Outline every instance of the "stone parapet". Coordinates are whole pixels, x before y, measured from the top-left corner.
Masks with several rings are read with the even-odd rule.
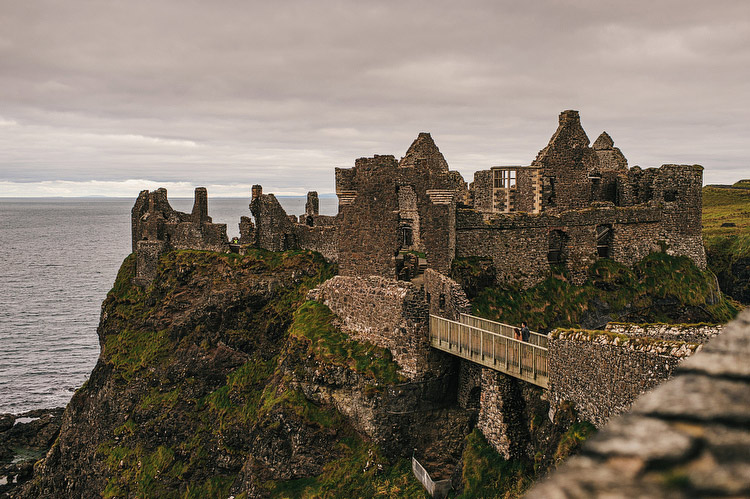
[[[603,331],[571,330],[554,330],[549,337],[549,396],[553,408],[565,401],[573,403],[581,418],[600,428],[613,416],[626,412],[637,397],[670,377],[681,360],[692,355],[701,348],[701,344],[679,341],[627,336]]]
[[[533,499],[564,497],[641,497],[645,498],[750,497],[750,368],[750,310],[746,310],[717,336],[708,342],[702,351],[682,363],[675,372],[674,378],[639,398],[629,414],[614,419],[600,432],[585,444],[580,455],[569,460],[546,480],[536,485],[525,497]]]

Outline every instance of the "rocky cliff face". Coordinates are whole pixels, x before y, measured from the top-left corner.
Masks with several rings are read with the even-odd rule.
[[[279,394],[284,381],[275,378],[276,363],[285,341],[293,310],[303,301],[307,289],[330,276],[331,270],[320,258],[310,253],[278,255],[260,252],[246,257],[203,252],[184,251],[166,254],[154,284],[144,290],[133,284],[134,258],[127,258],[104,304],[98,331],[102,352],[89,380],[74,396],[64,414],[59,439],[37,468],[36,477],[23,494],[28,497],[86,497],[99,494],[112,497],[157,496],[206,496],[227,492],[250,461],[275,478],[291,478],[313,474],[340,452],[335,445],[336,430],[308,421],[307,415],[286,410]]]
[[[36,465],[33,479],[16,496],[27,497],[274,497],[305,493],[349,497],[423,497],[424,491],[411,475],[408,457],[414,449],[440,456],[453,469],[460,457],[464,436],[469,432],[470,412],[438,403],[433,407],[419,407],[420,387],[407,387],[387,349],[353,341],[336,327],[334,315],[323,305],[304,301],[308,290],[333,275],[333,268],[312,252],[272,253],[258,250],[246,256],[179,250],[162,256],[154,282],[146,288],[134,285],[135,257],[125,259],[114,287],[103,304],[98,331],[102,352],[88,382],[76,393],[64,413],[58,438],[43,460]]]

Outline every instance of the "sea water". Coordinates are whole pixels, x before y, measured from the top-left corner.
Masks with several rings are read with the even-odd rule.
[[[100,353],[96,331],[102,302],[113,283],[122,261],[131,252],[130,211],[136,199],[102,198],[65,198],[41,199],[0,198],[0,412],[20,413],[32,409],[64,406],[88,377]],[[215,223],[226,223],[229,237],[237,236],[240,215],[250,216],[247,198],[209,198],[209,213]],[[304,213],[305,197],[278,196],[279,201],[290,215]],[[336,214],[336,197],[320,197],[321,214]],[[191,212],[192,199],[170,199],[172,207],[180,211]]]

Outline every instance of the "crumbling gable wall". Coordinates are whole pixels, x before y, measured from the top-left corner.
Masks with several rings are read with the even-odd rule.
[[[619,178],[627,175],[628,168],[626,159],[618,147],[614,147],[614,142],[607,132],[603,132],[593,144],[593,149],[598,159],[598,163],[589,173],[589,177],[591,184],[591,201],[609,201],[617,204],[617,193]]]
[[[588,206],[590,198],[590,183],[588,179],[588,173],[598,165],[598,158],[594,150],[589,147],[589,140],[581,125],[578,111],[567,110],[561,113],[559,117],[559,125],[548,145],[539,152],[532,165],[541,167],[542,197],[542,211],[561,211]]]
[[[455,211],[457,203],[464,203],[468,198],[468,190],[465,182],[458,172],[451,172],[445,159],[429,133],[422,132],[413,142],[399,163],[399,175],[398,184],[400,189],[412,190],[416,197],[418,239],[426,254],[429,266],[442,272],[448,272],[455,253]],[[414,219],[413,207],[409,205],[399,212],[401,219]]]
[[[136,283],[143,285],[148,284],[155,278],[159,255],[173,249],[192,249],[223,252],[228,250],[228,244],[225,224],[214,224],[208,214],[208,201],[206,188],[198,187],[195,191],[194,207],[189,215],[172,209],[167,199],[167,191],[163,187],[151,192],[145,190],[140,193],[131,212],[131,227],[132,247],[136,255]]]

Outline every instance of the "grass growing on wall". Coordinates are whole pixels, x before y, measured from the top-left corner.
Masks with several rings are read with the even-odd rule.
[[[649,322],[674,322],[669,314],[681,307],[690,306],[700,308],[716,322],[728,322],[738,313],[737,305],[725,299],[718,291],[713,273],[698,269],[689,258],[670,256],[664,253],[652,253],[631,268],[608,259],[600,259],[589,269],[587,281],[581,287],[571,283],[563,270],[554,273],[532,288],[523,289],[519,286],[496,286],[484,288],[473,301],[473,311],[476,315],[512,324],[519,324],[525,319],[533,329],[551,329],[557,327],[581,327],[581,322],[587,312],[594,307],[603,308],[603,303],[613,317],[637,310],[642,319]]]
[[[307,301],[295,312],[294,321],[290,329],[290,335],[304,339],[308,342],[310,350],[318,359],[327,364],[342,365],[352,369],[382,383],[394,383],[402,381],[402,377],[398,373],[398,366],[393,360],[389,350],[371,344],[351,340],[348,335],[339,330],[333,323],[335,316],[327,306],[314,301]]]

